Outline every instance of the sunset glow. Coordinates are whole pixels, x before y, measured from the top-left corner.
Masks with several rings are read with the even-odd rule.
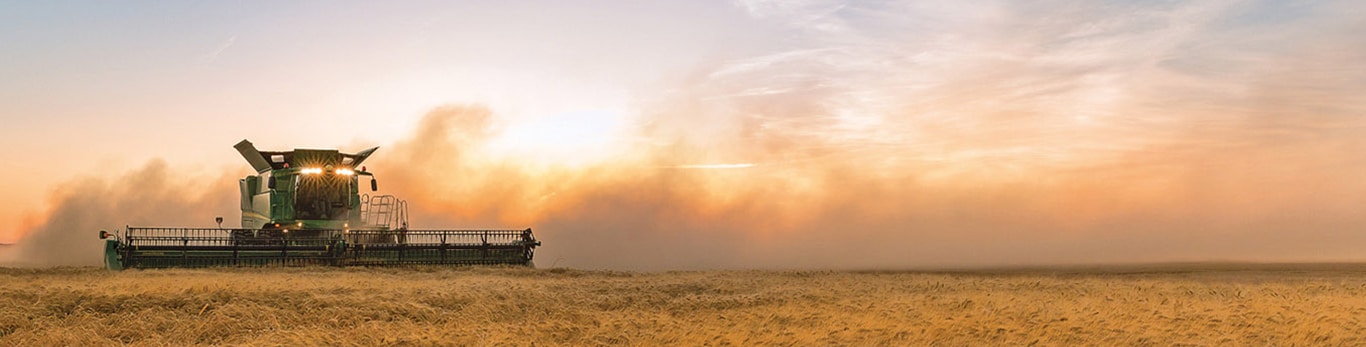
[[[0,4],[0,115],[3,119],[0,182],[10,196],[1,211],[0,243],[38,243],[28,255],[73,264],[97,263],[96,252],[66,256],[32,255],[92,240],[95,231],[132,225],[211,226],[215,216],[237,219],[236,180],[252,172],[231,147],[244,138],[263,149],[338,148],[346,152],[381,146],[367,164],[384,192],[410,200],[415,226],[535,228],[547,245],[540,255],[566,266],[623,269],[758,268],[847,268],[1216,260],[1311,261],[1366,259],[1366,60],[1366,5],[1353,1],[1041,2],[747,1],[585,4],[435,3],[428,6],[365,2],[57,5],[37,3]]]

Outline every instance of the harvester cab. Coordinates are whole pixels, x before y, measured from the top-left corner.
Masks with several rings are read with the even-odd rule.
[[[241,208],[241,228],[222,229],[222,218],[217,218],[218,228],[171,228],[127,227],[121,235],[101,231],[100,237],[105,240],[105,263],[110,269],[177,267],[288,265],[356,265],[373,266],[419,264],[469,265],[481,264],[532,265],[534,247],[540,246],[529,228],[520,230],[409,230],[406,202],[389,195],[362,193],[359,176],[369,176],[369,192],[377,192],[377,180],[362,164],[378,147],[351,154],[325,149],[297,149],[290,151],[258,151],[249,141],[243,140],[234,147],[256,172],[239,180]]]
[[[249,142],[245,140],[234,146],[257,173],[239,180],[242,217],[241,225],[245,228],[258,230],[257,234],[249,235],[244,234],[237,237],[260,237],[286,233],[292,229],[299,235],[316,236],[320,231],[335,229],[347,230],[354,225],[358,229],[387,229],[406,226],[375,223],[362,219],[369,216],[360,212],[368,210],[369,194],[362,198],[358,184],[359,176],[369,176],[371,191],[377,190],[374,176],[361,165],[378,147],[372,148],[353,154],[342,153],[336,150],[302,149],[279,152],[260,152]]]

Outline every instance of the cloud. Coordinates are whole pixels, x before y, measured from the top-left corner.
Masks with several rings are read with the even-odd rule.
[[[498,110],[469,104],[438,107],[425,114],[411,135],[379,151],[369,163],[385,192],[409,199],[415,228],[533,228],[547,244],[537,254],[540,265],[622,269],[761,268],[896,268],[938,266],[1212,260],[1294,261],[1359,260],[1366,216],[1358,208],[1366,203],[1366,119],[1366,74],[1360,5],[1351,2],[1257,3],[1230,1],[1155,3],[1068,1],[1022,4],[1011,2],[927,3],[742,1],[735,5],[772,38],[749,45],[718,45],[685,69],[638,87],[622,141],[601,142],[628,147],[609,157],[574,166],[531,165],[488,149],[500,136]],[[87,236],[110,221],[143,215],[131,201],[159,201],[197,208],[170,214],[187,218],[217,211],[220,201],[184,183],[150,199],[110,198],[137,194],[112,181],[73,182],[56,195],[54,216],[99,212],[93,218],[50,218],[42,230],[77,230]],[[65,220],[101,220],[97,223],[63,226]],[[147,168],[127,178],[159,174]],[[159,173],[174,182],[180,174]]]
[[[207,54],[201,58],[201,63],[208,63],[217,60],[220,55],[234,44],[238,36],[231,36],[212,51]]]

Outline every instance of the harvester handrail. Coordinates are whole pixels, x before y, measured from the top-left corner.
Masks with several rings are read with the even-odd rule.
[[[344,229],[306,230],[318,236],[307,237],[278,234],[271,238],[234,238],[233,233],[258,231],[250,229],[126,227],[119,257],[125,266],[136,267],[222,266],[299,265],[376,266],[439,264],[530,264],[535,248],[541,245],[529,229],[348,230]]]
[[[526,230],[522,229],[428,229],[406,230],[398,229],[394,230],[352,229],[348,232],[352,234],[361,233],[404,233],[409,235],[426,234],[460,233],[475,234],[489,233],[500,234],[513,234],[520,235]]]

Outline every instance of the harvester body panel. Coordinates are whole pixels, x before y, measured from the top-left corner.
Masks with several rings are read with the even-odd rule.
[[[377,147],[350,154],[328,149],[301,149],[279,152],[259,152],[250,142],[243,140],[234,147],[257,173],[239,180],[241,227],[228,229],[127,227],[120,236],[101,231],[101,238],[105,240],[105,264],[109,269],[182,267],[292,265],[374,266],[423,264],[466,265],[500,264],[531,265],[535,247],[541,246],[530,230],[408,230],[406,202],[387,195],[372,196],[360,193],[358,176],[371,176],[370,189],[377,190],[373,175],[359,165],[376,151]]]

